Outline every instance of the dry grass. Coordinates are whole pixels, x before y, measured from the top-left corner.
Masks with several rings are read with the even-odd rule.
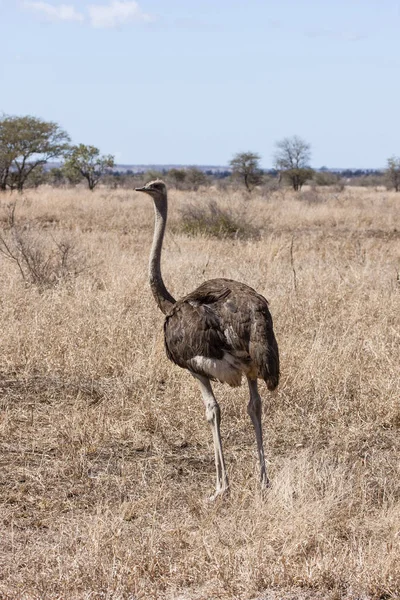
[[[261,238],[247,241],[178,235],[180,212],[185,202],[205,203],[211,200],[238,211],[244,201],[238,191],[230,198],[223,192],[171,193],[171,227],[166,237],[163,263],[165,278],[174,295],[181,296],[206,278],[225,276],[248,282],[269,298],[282,357],[282,382],[275,396],[263,391],[267,457],[273,486],[264,499],[258,491],[254,434],[246,412],[246,391],[215,386],[223,411],[222,433],[232,488],[230,499],[210,505],[205,499],[215,483],[212,443],[195,381],[164,357],[161,318],[147,286],[147,256],[152,234],[152,200],[130,192],[39,190],[18,199],[15,222],[41,233],[42,239],[70,240],[90,267],[73,279],[44,290],[24,282],[16,265],[0,255],[0,500],[1,504],[0,597],[5,600],[106,599],[244,599],[260,597],[269,590],[267,598],[400,598],[400,470],[399,339],[400,292],[397,276],[400,264],[399,195],[354,189],[337,193],[324,190],[316,202],[278,191],[266,199],[255,195],[247,204],[247,218],[261,231]],[[6,236],[11,222],[8,196],[0,198],[0,221]]]

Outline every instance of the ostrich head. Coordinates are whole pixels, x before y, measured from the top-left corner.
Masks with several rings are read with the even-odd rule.
[[[137,188],[134,190],[149,194],[154,200],[161,200],[165,199],[167,195],[167,191],[165,183],[161,180],[157,179],[147,183],[145,186]]]

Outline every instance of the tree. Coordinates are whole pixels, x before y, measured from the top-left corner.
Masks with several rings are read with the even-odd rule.
[[[168,178],[169,178],[176,189],[181,189],[184,182],[187,174],[185,169],[181,169],[173,168],[168,171]]]
[[[31,171],[26,179],[24,186],[28,188],[37,188],[42,185],[48,182],[49,179],[48,174],[43,167],[43,165],[39,165],[38,167]]]
[[[314,172],[313,179],[317,186],[329,186],[334,185],[339,183],[340,179],[340,175],[337,173],[326,171],[319,170],[319,171]]]
[[[395,189],[396,193],[400,191],[400,158],[393,156],[387,160],[387,165],[386,176],[389,181],[391,186]]]
[[[0,189],[4,191],[10,184],[12,179],[17,189],[21,192],[28,178],[33,175],[34,170],[38,170],[52,158],[63,156],[69,147],[68,143],[70,139],[67,133],[57,124],[53,122],[48,122],[38,118],[29,116],[20,117],[12,116],[6,116],[0,119]]]
[[[58,167],[52,167],[48,172],[47,176],[47,180],[49,184],[55,187],[59,187],[63,185],[65,182],[65,175],[62,168]]]
[[[71,165],[68,160],[62,165],[61,170],[63,176],[69,185],[75,186],[85,180],[80,171],[79,171]]]
[[[313,176],[313,171],[308,164],[311,157],[311,145],[298,136],[294,136],[290,138],[285,138],[276,143],[276,151],[274,157],[274,163],[281,176],[285,179],[289,181],[295,191],[300,190],[304,183]]]
[[[250,152],[241,152],[243,153],[238,153],[228,162],[232,170],[232,175],[237,178],[243,180],[243,181],[246,188],[250,193],[253,187],[261,183],[262,177],[262,173],[259,166],[260,156],[259,154]]]
[[[201,170],[196,167],[189,167],[186,172],[187,173],[186,180],[188,186],[190,190],[197,191],[200,186],[206,186],[208,183],[208,179],[206,174]]]
[[[100,155],[100,150],[93,146],[81,144],[72,147],[67,159],[65,162],[64,167],[66,174],[70,170],[78,173],[87,180],[89,188],[92,192],[101,178],[106,172],[114,166],[114,157],[111,155]]]
[[[0,190],[4,191],[7,187],[7,181],[9,174],[10,164],[8,160],[7,161],[7,156],[5,150],[6,149],[0,148]]]

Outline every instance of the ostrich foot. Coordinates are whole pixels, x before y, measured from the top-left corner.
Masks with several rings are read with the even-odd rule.
[[[221,487],[216,489],[215,493],[213,494],[208,498],[209,502],[213,502],[217,500],[218,498],[222,499],[227,497],[229,494],[229,486],[224,486],[226,487]]]

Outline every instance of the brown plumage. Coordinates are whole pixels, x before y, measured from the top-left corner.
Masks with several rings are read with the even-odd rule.
[[[279,383],[279,352],[273,329],[273,323],[266,299],[249,286],[229,279],[213,279],[205,282],[192,292],[177,302],[167,290],[163,281],[160,267],[162,244],[167,218],[167,191],[163,181],[156,180],[137,190],[151,195],[154,201],[155,213],[155,228],[149,267],[150,285],[157,304],[166,316],[164,326],[166,352],[170,360],[179,366],[190,371],[199,382],[206,410],[206,417],[211,426],[214,441],[217,482],[214,497],[228,491],[228,480],[223,455],[220,434],[220,409],[212,390],[210,381],[219,381],[235,387],[240,385],[243,375],[247,378],[250,394],[248,411],[255,429],[260,465],[262,486],[268,485],[263,448],[261,421],[261,399],[258,393],[257,379],[263,379],[270,390],[274,390]]]
[[[253,379],[263,379],[270,390],[274,390],[279,382],[279,368],[278,347],[274,336],[272,320],[266,299],[250,287],[242,283],[227,279],[213,279],[204,283],[191,293],[177,302],[167,314],[164,326],[166,351],[169,358],[178,365],[194,373],[235,387],[240,385],[243,373]],[[212,359],[203,366],[202,360],[193,360],[197,357]]]

